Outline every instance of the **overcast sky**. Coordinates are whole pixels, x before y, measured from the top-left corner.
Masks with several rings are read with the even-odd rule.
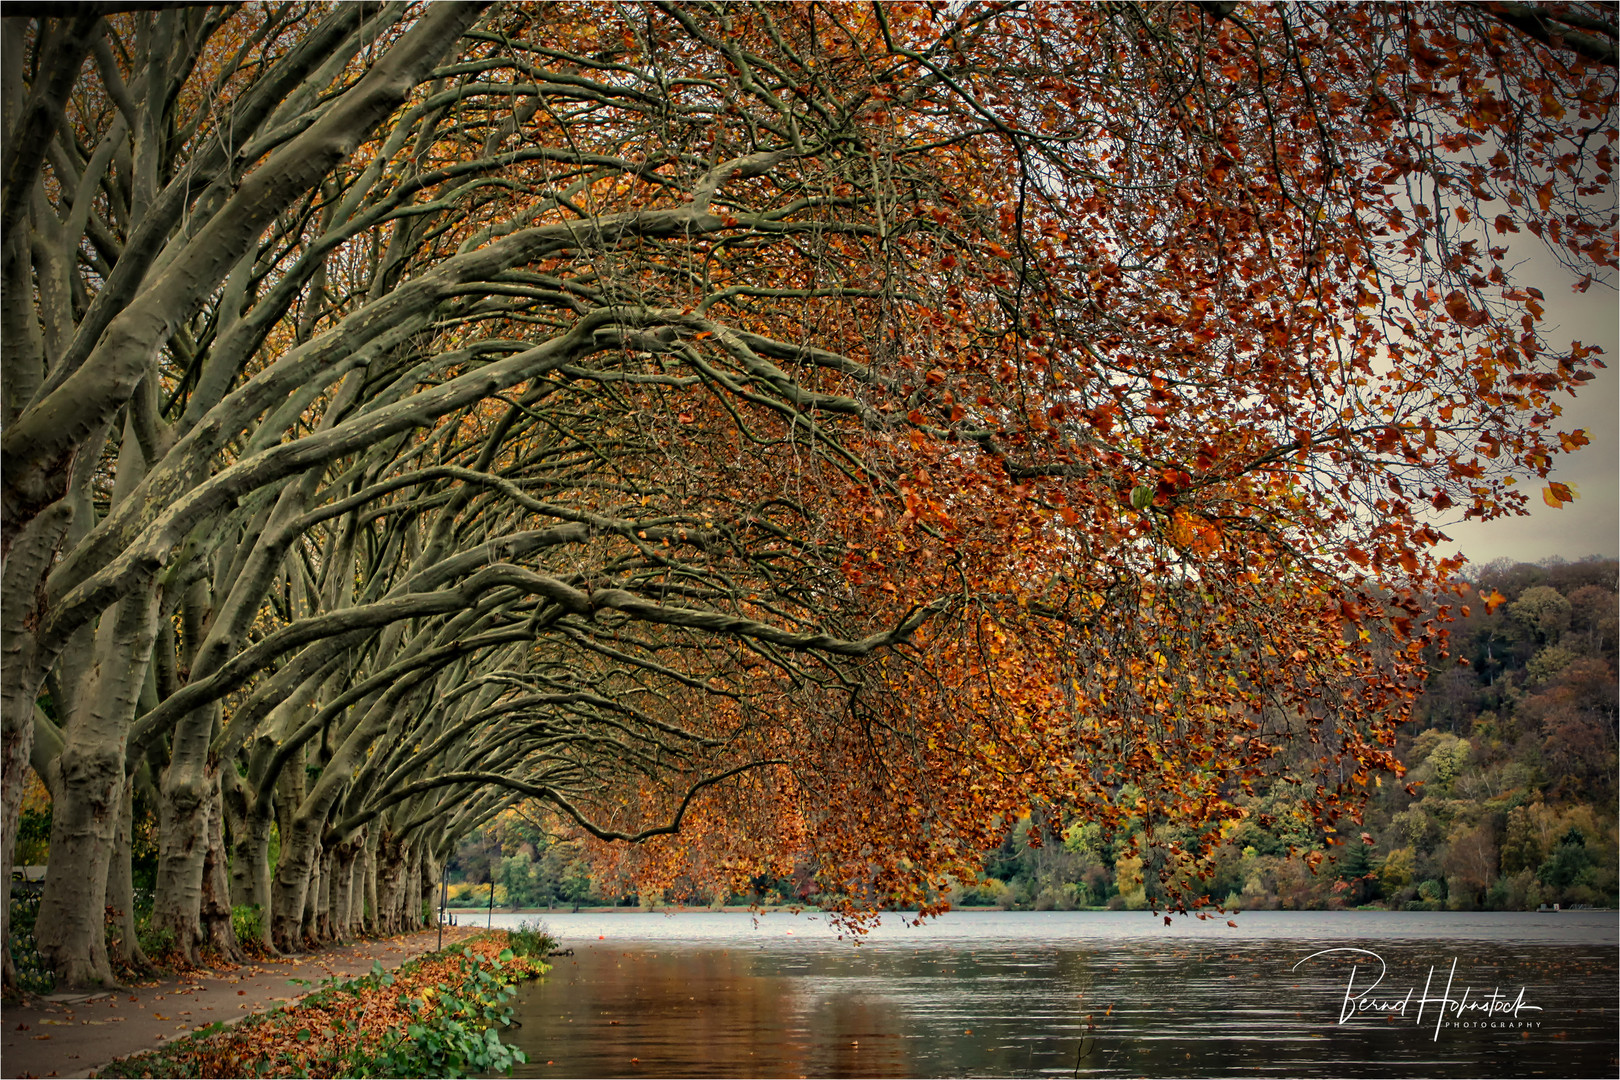
[[[1530,516],[1488,522],[1453,523],[1442,530],[1456,543],[1439,548],[1442,553],[1460,549],[1473,563],[1482,564],[1503,557],[1532,562],[1557,555],[1571,561],[1590,555],[1620,557],[1620,301],[1612,288],[1596,283],[1584,295],[1572,292],[1574,277],[1539,250],[1515,276],[1516,282],[1540,286],[1545,294],[1546,321],[1538,328],[1538,336],[1551,348],[1564,348],[1571,340],[1602,347],[1606,368],[1586,385],[1579,399],[1565,399],[1559,430],[1584,428],[1592,442],[1573,455],[1558,455],[1550,478],[1569,484],[1580,493],[1576,502],[1557,510],[1546,506],[1541,497],[1542,479],[1520,478],[1530,499]]]

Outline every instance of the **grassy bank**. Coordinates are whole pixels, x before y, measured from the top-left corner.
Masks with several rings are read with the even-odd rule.
[[[544,931],[529,929],[488,932],[454,948],[424,955],[389,973],[378,964],[369,976],[321,987],[293,1005],[248,1018],[233,1026],[212,1025],[156,1050],[116,1061],[99,1072],[105,1077],[356,1077],[389,1076],[445,1077],[505,1071],[525,1060],[522,1053],[501,1042],[500,1031],[509,1025],[515,984],[549,969],[542,959],[556,944]]]

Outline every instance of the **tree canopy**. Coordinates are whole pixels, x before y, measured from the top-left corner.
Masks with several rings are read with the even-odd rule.
[[[1448,615],[1429,604],[1460,566],[1435,554],[1447,518],[1509,515],[1583,432],[1560,430],[1560,398],[1591,377],[1597,350],[1544,333],[1539,288],[1518,278],[1508,236],[1529,233],[1598,290],[1614,285],[1615,19],[1606,7],[1576,4],[321,4],[33,12],[4,19],[3,345],[4,869],[9,876],[26,769],[48,784],[54,813],[38,947],[65,984],[106,982],[139,951],[103,930],[106,909],[130,918],[129,837],[138,802],[158,817],[157,915],[184,953],[236,947],[231,906],[259,905],[273,947],[413,923],[455,840],[515,801],[536,800],[596,838],[637,841],[641,874],[691,871],[736,881],[793,855],[813,866],[823,897],[849,915],[885,903],[933,909],[1022,814],[1050,808],[1143,838],[1172,904],[1199,907],[1213,851],[1246,814],[1239,796],[1287,783],[1315,829],[1361,812]]]

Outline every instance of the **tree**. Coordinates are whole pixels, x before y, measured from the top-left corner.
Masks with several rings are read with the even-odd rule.
[[[1472,826],[1465,822],[1458,822],[1448,839],[1447,846],[1441,860],[1441,868],[1446,874],[1448,898],[1459,908],[1465,899],[1475,905],[1496,878],[1498,865],[1498,849],[1494,830],[1488,822]]]
[[[1617,626],[1620,622],[1620,603],[1613,588],[1596,585],[1585,585],[1571,592],[1568,597],[1571,608],[1571,628],[1578,634],[1584,651],[1594,655],[1613,654],[1617,641]]]
[[[1561,894],[1575,884],[1583,871],[1592,863],[1586,848],[1585,837],[1577,827],[1573,826],[1560,840],[1549,858],[1538,870],[1538,878]]]
[[[276,946],[412,921],[455,840],[520,797],[537,798],[603,841],[685,834],[647,861],[745,877],[798,851],[847,907],[936,900],[1024,809],[1064,806],[1145,843],[1157,895],[1196,904],[1196,880],[1245,791],[1286,774],[1311,820],[1352,816],[1388,753],[1434,627],[1422,603],[1457,567],[1432,555],[1446,509],[1489,519],[1523,505],[1514,472],[1541,475],[1585,434],[1557,431],[1555,395],[1588,379],[1594,350],[1541,340],[1539,295],[1490,236],[1528,230],[1602,288],[1612,271],[1613,27],[1605,10],[1312,5],[884,6],[284,5],[6,18],[3,240],[4,870],[13,854],[20,780],[35,755],[54,797],[52,867],[39,944],[67,985],[111,980],[101,929],[132,774],[150,769],[162,806],[158,915],[185,949],[231,948],[230,901],[260,903]]]
[[[1546,586],[1538,586],[1527,590],[1508,608],[1512,617],[1526,626],[1538,640],[1550,644],[1556,644],[1563,633],[1570,625],[1572,610],[1572,602],[1556,589]]]

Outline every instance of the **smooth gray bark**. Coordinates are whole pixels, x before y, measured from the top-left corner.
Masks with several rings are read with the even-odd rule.
[[[156,598],[131,597],[109,612],[98,641],[90,688],[83,709],[66,726],[57,787],[53,790],[52,859],[64,872],[48,873],[36,933],[41,954],[55,968],[59,985],[74,987],[111,985],[114,980],[106,951],[103,927],[108,872],[122,816],[125,775],[125,740],[156,631],[158,608]]]

